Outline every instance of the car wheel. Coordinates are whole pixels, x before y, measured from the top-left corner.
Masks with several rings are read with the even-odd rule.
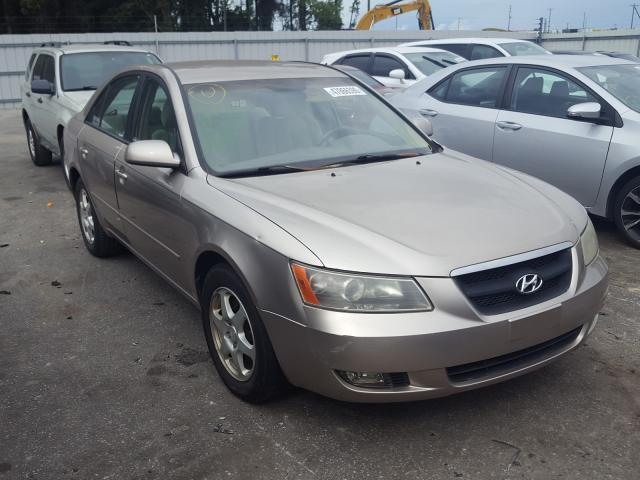
[[[635,247],[640,249],[640,176],[632,179],[624,185],[616,195],[614,210],[614,219],[618,230],[628,243]]]
[[[46,166],[52,163],[52,153],[41,145],[29,119],[25,120],[25,121],[25,126],[27,138],[28,148],[31,159],[36,166]]]
[[[120,244],[113,238],[107,235],[103,229],[96,214],[89,194],[80,178],[76,184],[75,193],[77,214],[83,240],[88,251],[93,255],[97,257],[108,257],[120,252],[122,248]]]
[[[220,265],[212,267],[205,279],[201,297],[202,317],[205,337],[215,367],[226,386],[238,397],[250,403],[262,403],[272,399],[286,391],[288,384],[282,373],[265,328],[255,307],[247,291],[238,276],[228,266]]]

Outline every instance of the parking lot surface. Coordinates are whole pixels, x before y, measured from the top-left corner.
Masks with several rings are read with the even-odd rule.
[[[59,164],[39,169],[30,162],[19,111],[0,111],[0,440],[0,479],[226,479],[451,479],[638,479],[640,464],[640,253],[622,244],[609,224],[597,221],[601,247],[611,267],[610,292],[598,326],[585,345],[546,368],[503,384],[447,398],[408,404],[380,405],[343,404],[299,389],[277,402],[260,406],[244,404],[227,391],[210,362],[197,310],[130,253],[104,261],[93,257],[84,248],[77,223],[73,199],[65,185]]]

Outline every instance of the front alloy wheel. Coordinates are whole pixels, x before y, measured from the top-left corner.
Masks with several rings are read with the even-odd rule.
[[[614,218],[619,231],[632,246],[640,249],[640,177],[636,177],[624,185],[618,193],[616,200]]]
[[[226,287],[220,287],[214,291],[211,301],[210,315],[212,335],[216,351],[224,367],[231,376],[241,382],[247,381],[253,373],[256,359],[256,352],[253,332],[250,319],[244,306],[236,294]]]

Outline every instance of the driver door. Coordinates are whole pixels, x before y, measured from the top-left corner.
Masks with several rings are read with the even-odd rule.
[[[587,207],[593,205],[597,196],[613,131],[613,115],[611,107],[593,93],[569,76],[557,71],[536,67],[520,66],[516,75],[508,108],[499,112],[495,127],[493,161],[534,176],[552,184],[571,195]],[[570,106],[585,102],[596,102],[602,105],[602,121],[598,123],[567,118],[567,110]]]
[[[181,264],[185,245],[185,237],[193,228],[186,222],[180,195],[186,178],[184,170],[126,164],[126,149],[116,158],[115,175],[116,191],[120,213],[125,223],[124,227],[131,247],[151,265],[171,279],[182,285],[187,284]],[[139,112],[132,130],[133,134],[132,141],[143,140],[161,140],[168,143],[175,155],[181,156],[181,150],[176,118],[168,91],[164,85],[154,78],[146,78],[142,89]]]

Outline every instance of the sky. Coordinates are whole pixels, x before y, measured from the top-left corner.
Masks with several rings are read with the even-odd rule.
[[[459,24],[461,30],[481,30],[488,27],[507,28],[509,4],[512,8],[511,30],[532,30],[541,16],[547,18],[551,7],[551,29],[572,28],[582,28],[583,16],[586,12],[586,28],[630,28],[633,1],[629,0],[430,0],[436,29],[457,30]],[[417,19],[413,12],[397,17],[398,30],[417,30]],[[396,30],[396,18],[377,23],[373,30]],[[346,29],[348,25],[352,0],[343,0],[343,19]],[[367,11],[367,0],[360,0],[360,17]],[[386,3],[391,0],[371,0],[371,6]],[[640,20],[636,15],[634,27],[640,28]]]

